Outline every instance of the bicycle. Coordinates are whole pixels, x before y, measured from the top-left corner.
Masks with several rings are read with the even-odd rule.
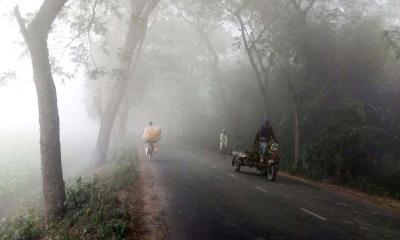
[[[144,146],[146,156],[147,160],[151,161],[151,160],[153,153],[154,147],[152,143],[146,142]]]

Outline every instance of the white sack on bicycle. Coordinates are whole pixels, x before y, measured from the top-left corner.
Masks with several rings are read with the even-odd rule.
[[[158,126],[146,126],[144,129],[144,131],[142,137],[144,141],[149,142],[158,142],[161,138],[161,128]]]

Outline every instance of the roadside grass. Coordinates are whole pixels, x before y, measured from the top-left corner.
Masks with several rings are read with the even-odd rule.
[[[77,239],[124,239],[128,230],[129,216],[126,207],[118,202],[116,197],[116,193],[130,185],[134,181],[136,166],[136,154],[132,151],[124,150],[113,156],[112,160],[90,175],[83,177],[78,177],[73,184],[69,185],[66,190],[67,198],[65,203],[66,209],[66,214],[62,220],[44,224],[44,220],[41,211],[31,209],[20,215],[13,217],[1,220],[0,225],[0,240],[49,239],[58,239],[62,240]]]
[[[40,238],[42,226],[41,225],[43,221],[41,216],[36,210],[30,209],[24,213],[20,215],[12,217],[8,219],[5,218],[1,220],[0,225],[0,240],[25,240],[36,239]]]
[[[305,172],[305,171],[293,169],[292,166],[283,166],[282,169],[285,172],[293,176],[300,177],[305,179],[314,181],[318,182],[331,184],[343,187],[365,193],[374,196],[388,198],[396,200],[400,200],[400,189],[393,189],[386,187],[386,188],[377,184],[366,178],[362,178],[360,177],[356,179],[352,179],[348,181],[338,181],[330,178],[317,175],[310,174]]]

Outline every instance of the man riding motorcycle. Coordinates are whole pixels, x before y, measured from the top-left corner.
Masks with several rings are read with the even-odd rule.
[[[274,132],[271,125],[270,124],[269,120],[266,120],[259,131],[257,133],[254,140],[253,144],[254,148],[259,150],[260,158],[260,162],[264,162],[264,157],[266,157],[268,153],[268,146],[273,142],[271,141],[278,143],[278,141],[275,136]]]

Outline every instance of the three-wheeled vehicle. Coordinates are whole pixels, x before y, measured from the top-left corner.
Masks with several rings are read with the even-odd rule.
[[[261,156],[257,151],[244,151],[246,152],[233,151],[232,154],[233,154],[232,165],[237,172],[239,172],[242,166],[247,166],[251,168],[256,167],[263,175],[267,176],[268,181],[275,181],[279,167],[280,158],[279,151],[279,144],[273,143],[268,145],[268,152],[265,156]]]

